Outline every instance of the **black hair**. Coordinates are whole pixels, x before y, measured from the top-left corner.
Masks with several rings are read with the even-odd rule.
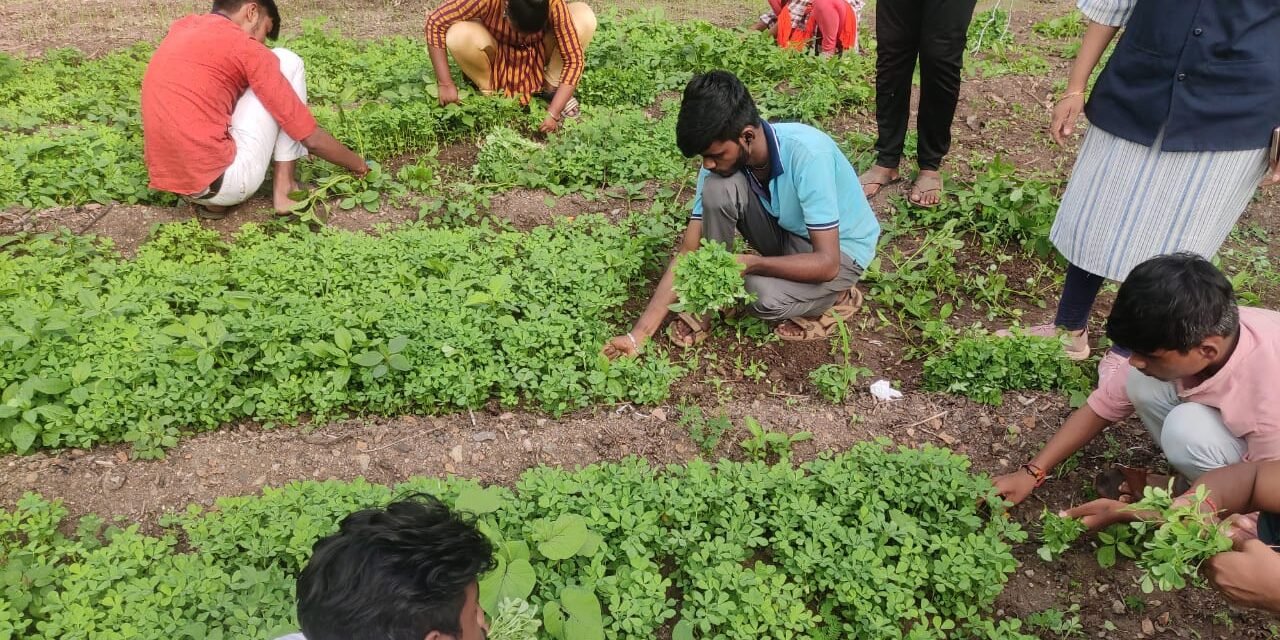
[[[1206,259],[1191,253],[1176,253],[1152,258],[1135,267],[1121,286],[1106,324],[1106,333],[1113,343],[1142,354],[1151,354],[1159,350],[1174,350],[1185,353],[1211,336],[1234,337],[1239,329],[1239,314],[1232,285],[1222,273]]]
[[[545,30],[548,21],[549,7],[549,0],[507,0],[507,15],[514,26],[522,33],[535,33]]]
[[[301,573],[297,582],[298,618],[304,635],[310,640],[422,640],[430,631],[460,635],[460,616],[465,603],[465,588],[494,566],[492,543],[474,526],[432,496],[420,494],[390,504],[384,509],[361,510],[342,519],[338,532],[316,542],[311,559]]]
[[[693,77],[685,88],[676,126],[676,142],[684,157],[692,157],[703,152],[714,142],[737,139],[744,128],[761,120],[756,106],[744,84],[729,71],[713,71]]]
[[[275,0],[214,0],[211,12],[227,14],[235,13],[245,4],[249,3],[256,4],[262,9],[266,11],[268,16],[272,21],[272,29],[267,35],[268,39],[274,40],[278,38],[281,26],[280,14]]]

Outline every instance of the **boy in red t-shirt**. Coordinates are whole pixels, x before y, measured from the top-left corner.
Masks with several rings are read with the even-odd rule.
[[[297,55],[283,48],[267,49],[265,39],[277,37],[281,20],[274,0],[215,0],[211,14],[187,16],[174,23],[151,59],[142,82],[141,100],[145,158],[152,188],[184,195],[197,204],[200,217],[217,219],[253,195],[264,180],[269,164],[274,163],[273,198],[277,212],[287,212],[295,204],[287,195],[299,188],[296,176],[296,160],[309,152],[362,176],[370,170],[364,160],[317,125],[305,102],[306,90],[303,63]]]

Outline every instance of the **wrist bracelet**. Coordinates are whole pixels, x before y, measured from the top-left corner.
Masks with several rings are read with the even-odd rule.
[[[1045,471],[1039,467],[1031,463],[1021,464],[1019,468],[1035,479],[1035,487],[1038,488],[1043,485],[1047,479],[1047,475]]]
[[[1084,91],[1076,91],[1074,92],[1070,92],[1065,94],[1058,99],[1055,104],[1060,103],[1065,100],[1072,97],[1080,96],[1084,96]]]
[[[634,349],[639,353],[639,346],[638,342],[631,332],[627,332],[627,336],[630,340],[632,344]]]

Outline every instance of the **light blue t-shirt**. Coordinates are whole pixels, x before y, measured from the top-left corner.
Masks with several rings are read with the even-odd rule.
[[[760,198],[765,210],[776,218],[780,228],[809,240],[809,231],[839,228],[841,250],[865,269],[873,259],[880,230],[878,222],[863,192],[855,170],[834,141],[828,135],[813,127],[799,123],[771,124],[761,121],[770,153],[771,175],[768,186],[769,198]],[[703,168],[700,172],[691,218],[701,220],[703,185],[710,172]]]

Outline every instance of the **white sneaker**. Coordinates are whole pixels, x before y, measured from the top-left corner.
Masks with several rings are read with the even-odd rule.
[[[1128,356],[1122,356],[1109,349],[1106,353],[1100,360],[1098,364],[1099,386],[1101,386],[1108,377],[1118,374],[1125,375],[1130,367]]]
[[[1077,361],[1087,359],[1090,354],[1090,349],[1086,330],[1068,331],[1050,323],[1022,328],[1021,333],[1025,335],[1049,338],[1056,338],[1066,335],[1070,339],[1064,342],[1064,349],[1068,358]],[[995,332],[997,337],[1009,337],[1016,334],[1010,329],[1003,329]]]

